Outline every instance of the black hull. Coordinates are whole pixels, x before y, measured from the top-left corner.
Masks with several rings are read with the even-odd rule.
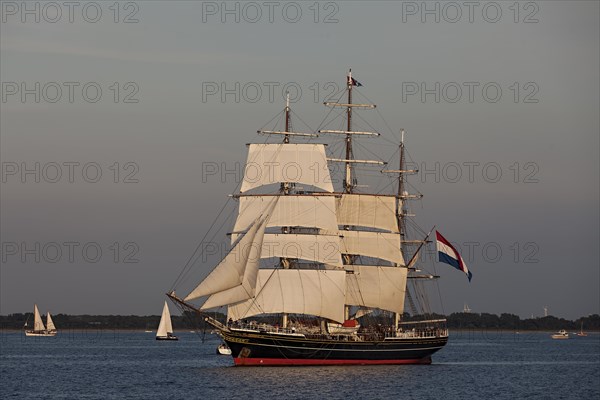
[[[363,341],[324,339],[313,339],[265,333],[253,333],[229,331],[221,331],[222,337],[232,351],[235,365],[334,365],[353,364],[357,365],[374,364],[431,364],[431,355],[442,348],[447,342],[447,337],[409,338],[374,341]]]
[[[177,341],[178,339],[179,338],[175,336],[171,336],[169,337],[156,337],[156,340]]]

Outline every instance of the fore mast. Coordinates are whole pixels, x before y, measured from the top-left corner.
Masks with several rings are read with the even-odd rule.
[[[270,131],[260,130],[256,133],[263,134],[280,134],[284,136],[283,143],[288,145],[290,142],[290,136],[317,137],[318,135],[309,133],[291,132],[291,117],[290,98],[289,91],[286,95],[286,105],[284,111],[285,122],[284,131]],[[280,185],[280,195],[285,196],[293,194],[295,188],[295,184],[290,182],[282,182]],[[285,257],[280,257],[279,264],[282,269],[290,269],[292,266],[292,260]],[[284,329],[288,327],[288,313],[282,313],[282,326]],[[290,226],[281,227],[281,234],[291,234],[293,229],[294,228]]]

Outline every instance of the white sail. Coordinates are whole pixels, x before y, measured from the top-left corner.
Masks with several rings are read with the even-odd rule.
[[[300,227],[317,228],[326,233],[336,233],[338,228],[338,223],[336,217],[336,211],[335,198],[332,196],[291,195],[287,196],[280,195],[276,206],[273,211],[267,227]],[[239,233],[246,231],[249,227],[260,215],[274,196],[254,196],[252,197],[240,197],[239,202],[239,214],[235,223],[231,239],[233,244],[237,238]]]
[[[34,306],[34,326],[33,330],[36,331],[42,331],[46,330],[46,328],[43,323],[40,313],[36,304]]]
[[[358,194],[343,194],[341,198],[337,199],[337,216],[339,225],[359,226],[375,228],[397,233],[399,233],[396,214],[396,198],[391,196],[364,195]]]
[[[257,294],[254,298],[228,307],[228,318],[235,320],[260,314],[277,313],[293,313],[313,315],[329,319],[338,322],[344,322],[345,282],[346,271],[340,270],[309,270],[287,269],[260,269],[258,276],[256,290]]]
[[[313,261],[326,264],[338,268],[342,268],[342,263],[340,249],[340,241],[338,235],[289,234],[265,234],[264,240],[262,248],[261,258],[267,258],[278,257]]]
[[[341,241],[341,252],[347,254],[361,255],[390,261],[399,265],[405,265],[400,246],[400,234],[364,231],[348,231],[344,230],[340,231]]]
[[[346,268],[354,272],[346,274],[346,304],[372,308],[377,308],[402,314],[404,311],[404,306],[407,275],[408,269],[404,267],[386,267],[353,265]]]
[[[168,335],[173,333],[171,318],[168,306],[166,301],[165,301],[163,309],[156,336],[159,337],[167,337]]]
[[[192,300],[232,288],[242,284],[249,256],[253,254],[255,246],[254,244],[255,236],[260,228],[264,233],[264,224],[256,221],[251,228],[237,243],[220,263],[215,268],[185,299],[185,301]]]
[[[48,312],[47,315],[47,320],[46,325],[48,330],[51,331],[56,331],[56,328],[51,317],[50,312]]]
[[[204,303],[201,308],[203,310],[239,302],[250,298],[254,296],[260,260],[260,253],[263,242],[264,232],[268,219],[268,217],[259,222],[260,225],[258,231],[254,237],[254,240],[246,258],[247,260],[243,277],[240,284],[232,288],[212,294]]]
[[[330,176],[325,153],[325,145],[321,144],[250,144],[247,162],[245,167],[244,176],[240,191],[245,192],[264,185],[286,182],[293,183],[300,183],[313,186],[330,192],[334,190]]]

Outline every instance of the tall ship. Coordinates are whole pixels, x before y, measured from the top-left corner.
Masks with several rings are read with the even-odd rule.
[[[25,322],[25,336],[42,337],[51,337],[57,335],[57,330],[51,317],[50,312],[47,313],[46,320],[46,325],[44,325],[41,315],[37,306],[37,304],[34,304],[34,322],[33,329],[28,329],[28,321]]]
[[[344,88],[337,101],[324,103],[331,110],[322,126],[338,118],[338,129],[318,129],[309,133],[292,130],[289,98],[280,116],[283,128],[257,131],[268,138],[264,143],[249,144],[247,161],[239,188],[229,199],[239,202],[230,236],[229,250],[201,282],[188,279],[193,262],[187,264],[167,296],[185,312],[199,313],[230,348],[236,366],[406,364],[430,364],[431,356],[448,342],[446,319],[435,317],[422,303],[428,303],[423,285],[439,276],[424,272],[422,250],[428,245],[430,233],[417,228],[408,209],[408,202],[423,196],[409,193],[408,175],[418,172],[407,168],[403,129],[395,145],[398,169],[388,166],[385,160],[355,158],[355,148],[362,148],[361,141],[382,139],[381,133],[360,127],[360,110],[374,110],[376,105],[353,102],[353,93],[360,84],[349,71]],[[387,178],[388,184],[380,191],[359,183],[357,172],[365,169]],[[226,320],[218,320],[211,310],[226,310]],[[187,295],[180,296],[174,292],[187,285]],[[459,258],[455,267],[461,269],[463,260]]]

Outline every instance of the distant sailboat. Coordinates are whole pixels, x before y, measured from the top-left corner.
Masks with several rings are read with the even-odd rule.
[[[57,330],[48,311],[47,316],[46,326],[45,327],[38,309],[37,305],[35,303],[34,308],[34,325],[33,330],[25,330],[26,336],[47,337],[51,337],[57,335]],[[24,326],[27,327],[27,321]]]
[[[173,335],[173,331],[169,309],[166,301],[165,301],[160,322],[158,328],[156,336],[156,340],[178,340],[178,338]]]
[[[587,333],[583,331],[583,323],[582,321],[581,326],[580,332],[576,333],[577,336],[582,337],[587,337]]]

